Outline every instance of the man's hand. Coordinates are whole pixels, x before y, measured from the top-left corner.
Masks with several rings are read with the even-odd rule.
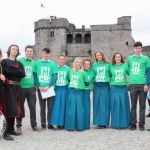
[[[144,87],[144,92],[147,92],[148,90],[148,86],[146,84]]]
[[[44,88],[44,91],[46,91],[51,87],[48,86]]]
[[[44,90],[44,88],[43,87],[39,87],[39,89],[42,93]]]
[[[2,74],[0,74],[0,79],[3,81],[7,80],[6,79],[4,75]]]

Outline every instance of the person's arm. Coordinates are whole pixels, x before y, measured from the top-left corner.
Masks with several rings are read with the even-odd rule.
[[[146,85],[149,86],[150,82],[150,67],[146,68]]]
[[[38,73],[33,72],[34,80],[35,85],[38,87],[40,87],[40,85],[38,81],[37,74]]]
[[[56,82],[57,78],[57,73],[54,73],[52,76],[52,77],[49,83],[48,84],[49,88],[50,87]]]

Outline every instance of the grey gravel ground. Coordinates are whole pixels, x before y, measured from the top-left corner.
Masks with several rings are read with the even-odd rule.
[[[79,131],[75,132],[71,132],[64,130],[54,131],[47,129],[46,130],[39,133],[32,131],[31,126],[30,128],[29,112],[27,104],[25,104],[26,110],[26,116],[24,120],[23,121],[23,134],[20,136],[14,136],[15,141],[7,141],[2,138],[0,140],[0,150],[47,150],[51,149],[56,150],[75,150],[73,149],[80,150],[150,150],[150,132],[146,131],[139,131],[138,127],[136,131],[130,131],[129,129],[123,130],[112,129],[108,127],[107,129],[95,129],[95,126],[92,125],[92,117],[91,120],[91,128],[92,129],[79,132]],[[37,119],[38,125],[40,128],[40,126],[39,103],[37,101]],[[150,118],[146,118],[146,126],[145,124],[146,129],[150,127]],[[148,106],[146,109],[146,115],[148,112],[148,110],[147,112]]]

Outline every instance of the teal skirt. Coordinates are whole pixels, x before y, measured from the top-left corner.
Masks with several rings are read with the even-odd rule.
[[[93,124],[99,126],[107,126],[109,125],[110,115],[110,86],[108,82],[102,83],[104,82],[94,82],[93,97]]]
[[[68,130],[83,130],[85,129],[84,116],[84,111],[83,90],[76,90],[72,88],[68,90],[68,97],[66,107],[65,125],[64,128]]]
[[[127,86],[111,86],[110,95],[110,100],[111,116],[111,127],[114,128],[128,128],[130,125],[130,105],[128,93]]]
[[[56,95],[53,103],[52,112],[51,119],[50,123],[51,125],[64,126],[65,117],[66,105],[67,98],[68,94],[68,85],[64,86],[57,86],[55,87],[55,91]]]
[[[90,94],[91,90],[84,90],[84,105],[85,115],[84,119],[85,123],[85,129],[90,129],[90,109],[91,105],[90,100]]]

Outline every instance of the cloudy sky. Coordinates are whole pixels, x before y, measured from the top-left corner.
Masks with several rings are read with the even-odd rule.
[[[104,24],[113,24],[117,23],[117,18],[124,16],[132,16],[132,36],[137,42],[137,40],[142,42],[144,46],[150,45],[150,11],[149,0],[54,0],[56,1],[50,0],[0,0],[0,46],[4,54],[7,50],[8,46],[12,44],[16,44],[20,47],[22,54],[25,46],[29,44],[34,45],[34,22],[42,18],[52,16],[50,15],[67,18],[70,23],[74,23],[78,28],[85,24],[87,29],[91,25]],[[43,3],[46,8],[40,8],[40,3]]]

